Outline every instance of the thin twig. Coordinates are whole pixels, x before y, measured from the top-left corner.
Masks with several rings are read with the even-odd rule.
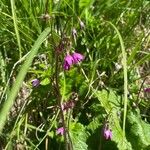
[[[140,102],[139,97],[143,86],[145,81],[146,81],[146,78],[145,78],[142,83],[138,92],[138,93],[136,101],[136,105],[137,107]]]

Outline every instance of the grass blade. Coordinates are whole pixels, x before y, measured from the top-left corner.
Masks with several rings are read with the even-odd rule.
[[[19,55],[21,59],[22,56],[21,46],[20,37],[17,24],[17,19],[15,11],[15,1],[14,0],[10,0],[11,4],[12,14],[13,21],[14,23],[14,27],[16,35],[18,45],[19,51]]]
[[[32,62],[34,57],[38,51],[39,48],[42,43],[46,37],[49,33],[50,32],[50,28],[46,28],[40,35],[33,46],[30,53],[28,57],[22,66],[21,69],[18,74],[15,82],[13,85],[11,90],[6,101],[5,102],[0,112],[0,135],[2,131],[5,124],[8,113],[13,104],[14,101],[21,86],[26,74],[27,74],[27,72]]]
[[[128,86],[127,71],[127,61],[125,49],[124,43],[122,37],[120,33],[115,25],[108,21],[107,21],[115,30],[116,31],[120,42],[122,53],[122,58],[123,56],[122,62],[123,66],[124,80],[124,109],[123,124],[123,148],[124,146],[125,132],[126,117],[127,113],[127,104],[128,100],[127,96],[128,92],[127,84]]]

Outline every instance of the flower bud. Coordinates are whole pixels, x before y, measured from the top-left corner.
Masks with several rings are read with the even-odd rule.
[[[31,82],[33,87],[38,87],[40,85],[40,81],[37,79],[33,79]]]

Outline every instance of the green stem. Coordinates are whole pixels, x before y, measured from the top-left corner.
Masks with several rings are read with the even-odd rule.
[[[16,35],[18,45],[19,51],[19,56],[21,59],[22,55],[21,46],[20,37],[17,24],[17,19],[15,9],[15,0],[10,0],[11,4],[12,14],[13,21],[14,23],[14,27]]]
[[[59,56],[58,56],[57,52],[55,52],[56,56],[55,58],[56,60],[55,68],[56,66],[55,71],[55,83],[57,94],[56,92],[57,102],[58,104],[60,109],[60,113],[61,117],[64,130],[64,134],[65,144],[66,150],[70,149],[69,148],[69,144],[70,145],[68,141],[68,137],[67,139],[68,135],[68,130],[67,130],[65,121],[63,112],[61,104],[61,100],[62,100],[59,87],[59,76],[58,78],[59,74],[58,61]]]

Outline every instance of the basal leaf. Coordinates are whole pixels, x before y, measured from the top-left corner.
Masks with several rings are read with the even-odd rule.
[[[128,131],[129,139],[131,142],[134,148],[135,150],[135,148],[139,150],[143,149],[147,149],[150,145],[150,125],[142,120],[139,113],[138,113],[134,111],[129,111],[127,119],[128,123],[128,128],[127,126],[128,130],[127,128]]]
[[[70,128],[71,132],[70,130],[70,134],[73,144],[73,146],[74,150],[88,150],[88,145],[86,143],[87,137],[88,139],[88,135],[85,131],[85,128],[82,124],[78,123],[71,123]]]
[[[97,91],[95,94],[96,98],[97,97],[101,104],[104,108],[107,113],[111,115],[110,123],[110,127],[112,130],[113,135],[112,137],[112,141],[116,142],[117,144],[118,149],[121,150],[130,150],[132,149],[131,144],[126,140],[128,139],[123,140],[123,131],[120,125],[120,117],[116,114],[118,114],[118,109],[117,105],[119,105],[119,100],[120,98],[116,96],[114,92],[112,91],[109,92],[105,90],[101,90],[103,91]],[[124,144],[124,148],[123,146]]]

